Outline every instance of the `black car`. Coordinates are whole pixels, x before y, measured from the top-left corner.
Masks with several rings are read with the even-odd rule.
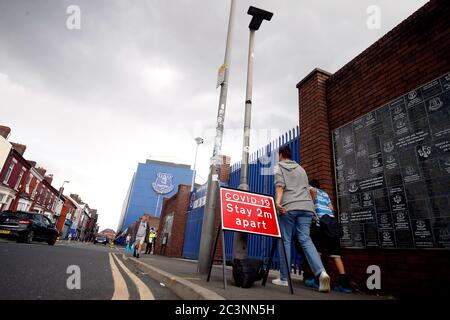
[[[34,240],[47,242],[50,245],[54,245],[58,236],[58,232],[53,223],[46,217],[39,213],[21,212],[22,211],[16,212],[6,211],[1,213],[0,214],[0,236],[15,238],[19,242],[23,242],[30,243]]]
[[[108,240],[106,236],[102,235],[101,236],[100,234],[96,236],[94,240],[94,244],[99,243],[101,243],[105,245],[108,243]]]

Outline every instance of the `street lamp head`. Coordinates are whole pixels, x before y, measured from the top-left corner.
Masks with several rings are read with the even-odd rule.
[[[252,16],[252,19],[249,25],[249,29],[254,31],[258,30],[263,20],[265,20],[270,21],[273,15],[273,13],[264,10],[251,6],[250,6],[247,13],[248,14]]]
[[[70,183],[70,181],[64,181],[64,183]]]
[[[195,140],[198,145],[201,144],[205,143],[204,142],[203,138],[199,137],[196,137]]]

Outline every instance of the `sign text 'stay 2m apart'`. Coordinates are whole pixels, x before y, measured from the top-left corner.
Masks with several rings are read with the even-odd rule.
[[[252,193],[244,191],[226,188],[221,187],[220,192],[222,228],[226,230],[258,234],[275,237],[281,237],[280,230],[278,223],[274,200],[271,196]]]

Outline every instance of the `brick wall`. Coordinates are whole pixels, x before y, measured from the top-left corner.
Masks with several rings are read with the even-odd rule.
[[[222,164],[220,168],[220,182],[224,183],[228,183],[229,182],[231,169],[230,162],[231,158],[227,156],[222,156]],[[222,258],[222,238],[220,235],[219,239],[214,257],[214,259],[218,261],[223,259]],[[216,210],[215,219],[215,230],[217,231],[219,227],[220,221],[220,206],[217,206]]]
[[[446,0],[432,0],[339,70],[333,75],[317,68],[297,85],[299,96],[301,143],[300,153],[302,164],[308,172],[309,178],[317,178],[335,200],[334,166],[332,162],[331,131],[438,77],[450,71],[450,6]],[[444,294],[444,289],[450,287],[450,278],[447,274],[450,264],[450,251],[438,250],[355,250],[345,249],[343,255],[347,269],[360,288],[364,289],[367,278],[366,267],[373,264],[381,266],[382,278],[382,293],[389,293],[399,296],[405,296],[427,294]],[[335,268],[330,264],[331,275],[336,279]]]
[[[58,219],[57,226],[56,225],[58,232],[60,232],[61,233],[64,227],[65,223],[65,221],[69,212],[73,212],[77,209],[76,208],[72,202],[67,198],[64,197],[64,202],[63,206],[61,210],[61,213]]]
[[[182,257],[182,252],[184,240],[184,232],[186,224],[187,210],[189,205],[190,187],[189,185],[178,185],[178,192],[170,198],[165,198],[163,202],[162,211],[160,218],[158,237],[156,246],[155,253],[173,257]],[[165,246],[162,245],[162,241],[164,237],[164,226],[168,215],[173,214],[173,222],[170,235]]]
[[[184,185],[180,185],[177,194],[168,199],[164,199],[158,230],[158,240],[157,240],[155,253],[175,257],[181,257],[184,243],[184,238],[187,216],[187,212],[190,199],[190,186]],[[167,216],[173,212],[174,213],[174,217],[171,237],[169,238],[165,248],[162,245],[164,224]],[[220,181],[224,183],[228,183],[230,174],[230,157],[222,156],[222,163],[219,174]],[[217,231],[220,220],[220,208],[217,207],[215,219],[215,226]],[[216,258],[221,259],[222,242],[219,241],[216,253]]]
[[[151,216],[151,214],[145,213],[144,216],[147,216],[149,226],[154,228],[158,231],[159,226],[160,222],[160,218],[158,217]]]
[[[331,76],[327,72],[319,69],[315,69],[297,85],[299,95],[300,117],[300,128],[301,146],[300,155],[301,163],[308,175],[309,179],[315,178],[320,180],[323,188],[330,194],[334,190],[332,176],[328,173],[332,171],[332,157],[330,135],[330,130],[328,125],[328,121],[326,97],[326,89],[325,82]]]

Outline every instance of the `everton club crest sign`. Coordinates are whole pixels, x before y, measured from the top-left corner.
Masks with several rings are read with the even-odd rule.
[[[174,188],[174,186],[172,182],[173,175],[168,173],[163,173],[159,172],[161,173],[157,173],[157,177],[155,181],[155,182],[152,183],[153,188],[157,194],[166,194],[171,192]]]

